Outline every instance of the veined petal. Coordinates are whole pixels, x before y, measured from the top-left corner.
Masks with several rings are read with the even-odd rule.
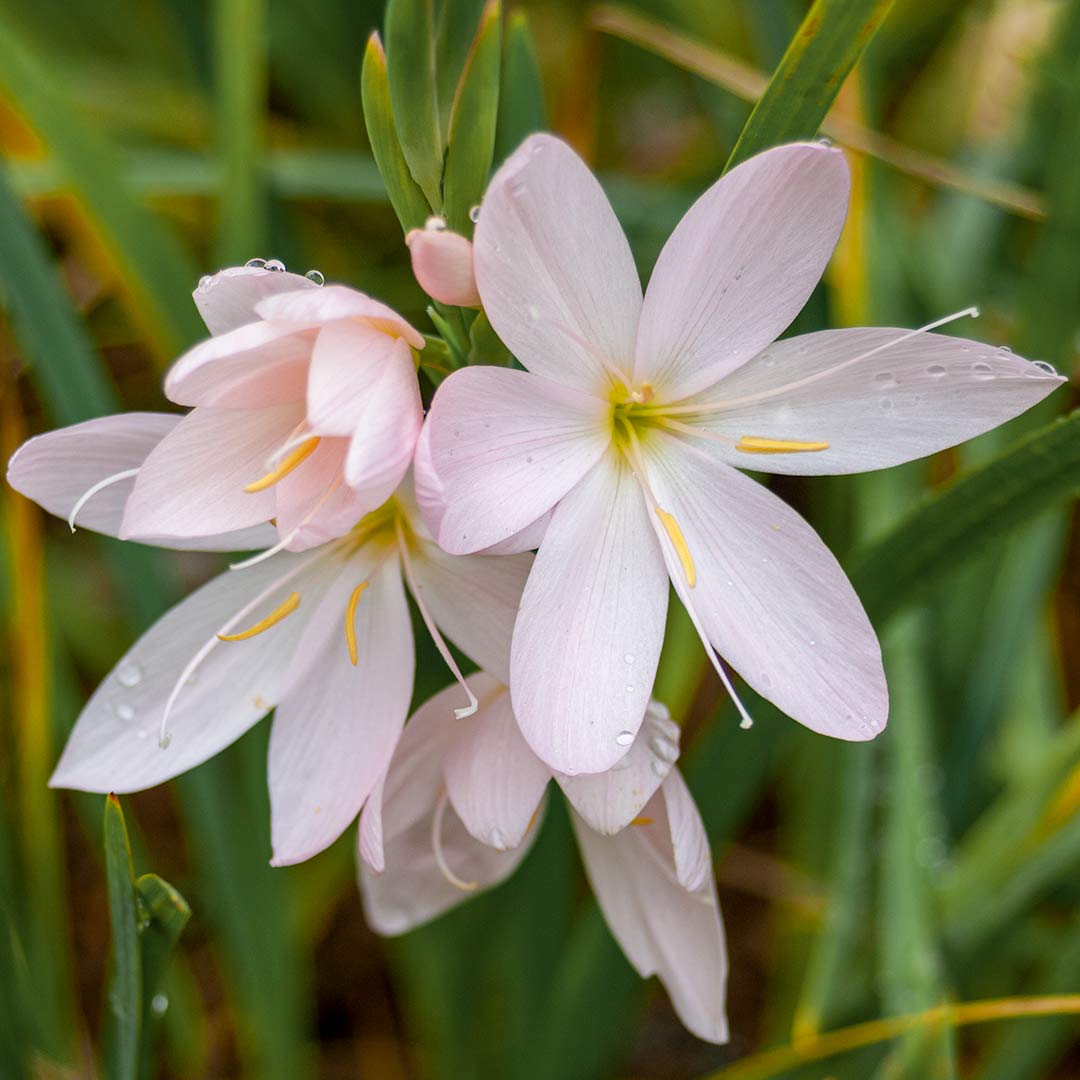
[[[851,473],[889,467],[953,446],[999,425],[1030,408],[1066,381],[1047,367],[1032,363],[1006,350],[950,336],[878,327],[822,331],[777,342],[706,394],[731,405],[696,422],[704,428],[732,441],[715,443],[714,453],[732,465],[764,471],[807,475]],[[829,448],[811,453],[742,453],[732,444],[747,434],[776,440],[825,441]]]
[[[506,540],[535,522],[564,496],[600,458],[611,439],[610,404],[528,373],[490,367],[470,367],[455,372],[437,390],[430,413],[430,462],[442,486],[446,507],[439,524],[438,543],[449,552],[466,555]]]
[[[140,468],[151,451],[170,433],[184,417],[175,414],[153,413],[126,413],[96,419],[34,437],[22,445],[9,462],[7,480],[12,487],[57,516],[67,519],[75,512],[73,525],[117,537],[126,504],[135,483],[134,471]],[[273,543],[274,530],[268,523],[233,532],[196,537],[140,536],[141,542],[182,549],[238,551]]]
[[[651,692],[664,633],[668,591],[664,561],[638,481],[615,452],[607,454],[556,508],[525,588],[512,643],[510,683],[515,712],[527,742],[551,768],[565,774],[606,771],[625,754],[643,720]]]
[[[476,840],[502,851],[517,847],[523,840],[537,811],[552,773],[534,754],[522,737],[512,710],[508,690],[485,676],[472,684],[481,705],[473,716],[454,722],[459,730],[449,748],[444,767],[445,782],[450,802],[468,831]]]
[[[745,161],[715,183],[689,210],[662,249],[646,292],[635,349],[635,384],[649,382],[665,402],[682,398],[710,386],[758,353],[786,328],[805,303],[822,274],[840,234],[846,213],[850,182],[843,154],[818,143],[779,146]]]
[[[533,562],[533,555],[526,553],[504,556],[475,555],[455,556],[447,554],[430,542],[418,541],[413,552],[413,563],[418,586],[423,592],[423,599],[437,626],[480,667],[505,685],[509,681],[510,645],[521,596]]]
[[[783,711],[815,731],[843,739],[866,741],[884,729],[888,710],[888,696],[877,639],[862,606],[838,563],[809,525],[785,503],[756,482],[681,441],[657,431],[644,445],[651,483],[659,503],[677,519],[696,570],[696,584],[690,597],[710,641],[758,693],[771,700]],[[688,592],[679,563],[665,550],[674,584],[682,597]]]
[[[203,762],[240,736],[278,702],[288,686],[289,662],[327,583],[324,560],[283,554],[244,571],[223,573],[168,612],[131,648],[93,694],[76,724],[49,785],[104,793],[141,790],[165,781]],[[237,631],[257,624],[294,591],[300,594],[300,604],[287,618],[247,641],[221,642],[215,636],[228,621],[266,591],[265,598],[243,617]],[[164,750],[159,746],[159,732],[166,705],[188,665],[208,643],[213,643],[207,655],[180,685],[168,722],[169,744]]]
[[[258,319],[255,308],[259,301],[273,294],[315,290],[316,284],[305,277],[284,271],[270,271],[263,268],[242,266],[227,268],[203,279],[193,294],[194,302],[212,335],[224,334]]]
[[[253,493],[243,489],[266,474],[269,455],[282,445],[303,418],[303,406],[279,406],[247,412],[201,406],[188,415],[157,445],[144,462],[126,507],[120,534],[123,539],[162,536],[195,536],[233,531],[266,521],[274,515],[275,497],[273,488]]]
[[[413,476],[416,501],[423,524],[433,539],[439,536],[442,520],[446,510],[445,489],[432,464],[430,445],[431,424],[429,420],[422,426],[413,459]],[[478,554],[501,555],[512,555],[534,550],[539,546],[550,519],[550,510],[535,521],[503,541],[480,550]]]
[[[352,590],[371,572],[370,559],[352,557],[327,592],[311,622],[293,663],[296,674],[274,717],[270,741],[269,768],[274,866],[303,861],[330,845],[352,821],[388,766],[407,715],[413,686],[414,654],[410,617],[398,565],[392,558],[373,574],[353,613],[357,662],[351,663],[344,631]]]
[[[395,311],[386,305],[354,289],[340,285],[328,285],[318,289],[272,296],[261,301],[256,308],[258,316],[264,319],[291,321],[299,323],[326,323],[340,319],[357,320],[393,336],[402,337],[414,348],[422,349],[425,343],[423,336]]]
[[[728,1041],[725,1004],[727,961],[725,940],[708,852],[708,844],[700,816],[678,771],[673,771],[642,811],[648,823],[630,827],[613,836],[600,836],[574,815],[573,821],[588,877],[608,925],[630,962],[642,976],[658,974],[682,1023],[696,1036],[716,1044]],[[692,879],[678,870],[679,865],[695,867]],[[700,872],[703,851],[706,870]]]
[[[191,348],[172,365],[165,378],[165,393],[170,400],[181,405],[245,409],[303,402],[309,362],[317,328],[278,322],[256,321],[210,338]]]
[[[601,834],[610,835],[620,832],[643,814],[643,809],[671,770],[679,754],[679,728],[664,705],[654,700],[650,701],[643,724],[627,753],[606,772],[573,776],[555,774],[555,778],[573,807],[591,829]]]
[[[530,371],[578,389],[606,395],[619,373],[629,377],[641,297],[640,283],[627,240],[597,180],[569,146],[548,134],[530,136],[496,173],[485,194],[475,234],[474,263],[477,282],[487,315],[498,335]]]

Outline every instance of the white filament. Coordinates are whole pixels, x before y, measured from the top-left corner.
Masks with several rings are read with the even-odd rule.
[[[83,507],[93,496],[106,487],[123,480],[136,476],[140,468],[134,468],[115,473],[99,481],[86,490],[78,499],[69,513],[67,520],[72,534],[76,531],[75,521],[79,512]]]
[[[457,876],[449,867],[444,856],[441,837],[443,817],[448,800],[448,796],[444,790],[439,798],[433,814],[431,839],[433,852],[438,868],[446,880],[455,887],[463,891],[474,891],[478,885],[477,881],[467,882]]]

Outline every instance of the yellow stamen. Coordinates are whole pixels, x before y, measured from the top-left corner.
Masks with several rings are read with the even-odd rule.
[[[300,593],[292,592],[281,605],[261,620],[246,630],[236,634],[217,634],[218,639],[224,642],[235,642],[250,639],[262,633],[276,625],[297,609],[300,603]]]
[[[643,826],[653,824],[653,819],[645,816],[637,816],[630,823],[631,826]]]
[[[364,581],[357,586],[352,592],[347,605],[345,616],[345,633],[350,662],[355,667],[358,662],[358,650],[355,623],[355,615],[357,606],[361,596],[368,586],[370,582]]]
[[[765,454],[815,452],[827,450],[830,446],[829,442],[822,441],[818,442],[773,439],[755,436],[743,435],[735,445],[735,449],[747,453],[761,453]]]
[[[285,456],[279,465],[273,470],[254,482],[245,486],[244,491],[248,493],[257,493],[273,486],[299,466],[305,459],[311,455],[320,443],[320,437],[313,437],[306,440]]]
[[[680,527],[674,516],[657,506],[655,512],[665,529],[678,555],[688,587],[694,588],[696,584],[696,569],[689,549]]]
[[[630,395],[630,401],[636,404],[646,404],[652,401],[655,396],[655,390],[653,386],[647,382],[642,384],[640,388],[633,391]]]

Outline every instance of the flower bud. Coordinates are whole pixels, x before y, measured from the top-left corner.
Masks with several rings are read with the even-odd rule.
[[[423,229],[411,229],[404,238],[410,251],[413,272],[419,284],[430,297],[444,304],[467,307],[480,307],[481,303],[473,271],[473,251],[471,242],[465,237],[447,229],[443,218],[433,217],[428,219]]]

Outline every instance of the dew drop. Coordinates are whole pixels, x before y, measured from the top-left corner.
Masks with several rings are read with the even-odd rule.
[[[635,690],[635,686],[632,684],[627,684],[625,687],[625,693],[633,693]]]
[[[818,144],[824,147],[830,148],[833,146],[833,142],[829,138],[825,137],[820,137],[815,140]]]
[[[999,353],[1007,354],[1011,354],[1013,351],[1010,346],[1004,345],[999,347]]]
[[[245,267],[258,269],[265,268],[267,264],[265,259],[260,258],[252,258],[245,263]]]
[[[891,398],[883,398],[880,403],[880,406],[883,411],[891,411],[895,405]]]
[[[126,722],[132,722],[135,718],[135,710],[131,705],[124,703],[114,706],[114,711],[119,720]]]
[[[730,587],[734,587],[734,582],[731,578],[727,579],[727,585]]]
[[[943,377],[946,373],[945,367],[939,364],[929,366],[926,370],[928,374],[936,378]]]
[[[977,379],[984,380],[992,379],[994,377],[991,365],[983,361],[978,361],[972,364],[971,371],[972,375]]]
[[[275,272],[285,272],[286,268],[284,263],[280,260],[276,259],[271,259],[266,262],[265,267],[268,271]]]
[[[468,216],[471,222],[476,223],[479,221],[481,210],[480,205],[475,205],[470,208]]]
[[[1055,367],[1047,362],[1039,360],[1041,361],[1033,361],[1031,366],[1037,369],[1040,373],[1056,377],[1058,373]]]
[[[812,647],[816,646],[816,640],[814,639],[809,639],[809,645]]]
[[[151,1000],[151,1008],[154,1015],[159,1017],[164,1015],[168,1009],[169,1005],[168,997],[163,993],[156,993]]]
[[[447,227],[446,219],[439,215],[432,215],[427,218],[424,225],[425,230],[434,231],[445,231]]]
[[[629,731],[622,731],[615,738],[616,743],[621,746],[629,746],[634,740],[634,734]]]
[[[203,275],[199,281],[199,288],[204,290],[210,287],[213,279],[212,279],[211,275]]]
[[[129,688],[137,686],[141,681],[143,674],[141,667],[137,663],[131,662],[120,666],[116,673],[116,679],[123,686]]]
[[[533,458],[532,455],[527,455],[525,460],[527,464],[531,464],[533,462]]]
[[[885,371],[877,373],[874,377],[875,382],[882,386],[891,387],[897,385],[897,380],[892,372]]]
[[[628,665],[632,665],[635,661],[635,656],[631,653],[626,653],[623,658],[625,663]]]
[[[325,282],[325,277],[323,273],[316,269],[311,269],[305,273],[305,277],[319,287],[323,286]]]

